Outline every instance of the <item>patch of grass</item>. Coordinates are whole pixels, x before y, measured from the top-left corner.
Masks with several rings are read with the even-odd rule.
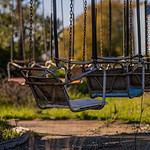
[[[2,134],[2,140],[4,141],[15,138],[20,136],[20,133],[18,133],[15,131],[14,131],[10,128],[5,128],[7,129],[3,129]]]
[[[110,121],[121,120],[131,122],[139,122],[141,109],[141,98],[128,99],[122,98],[110,98],[112,99],[107,99],[108,103],[102,110],[95,111],[91,110],[77,113],[72,113],[70,110],[66,109],[53,109],[41,110],[37,108],[33,107],[24,107],[22,106],[18,107],[8,104],[4,104],[0,106],[0,114],[1,118],[6,119],[16,118],[21,119],[51,119],[55,120],[66,119],[76,119],[85,120],[83,119],[90,120],[97,120],[95,119],[102,120],[112,120]],[[146,123],[150,123],[150,105],[149,96],[145,96],[143,104],[143,109],[144,109],[142,118],[142,122]],[[76,98],[76,95],[72,96]],[[82,95],[78,95],[79,97]]]
[[[0,120],[0,142],[5,141],[10,139],[15,138],[21,135],[20,134],[20,133],[15,132],[17,131],[12,130],[11,126],[8,125],[7,121],[3,120]]]
[[[0,128],[2,128],[9,127],[9,126],[6,120],[0,120]]]

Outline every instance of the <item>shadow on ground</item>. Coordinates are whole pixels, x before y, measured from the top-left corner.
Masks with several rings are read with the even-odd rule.
[[[134,133],[130,134],[124,134],[109,136],[81,136],[83,137],[75,136],[71,136],[65,135],[67,136],[57,135],[48,136],[42,135],[36,135],[33,137],[32,138],[32,142],[29,143],[33,145],[29,148],[36,150],[150,150],[150,138],[149,133],[140,133],[137,135]]]

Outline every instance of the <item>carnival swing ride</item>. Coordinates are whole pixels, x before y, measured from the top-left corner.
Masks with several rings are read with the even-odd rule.
[[[75,36],[76,32],[75,17],[75,0],[69,0],[70,6],[69,26],[67,31],[69,36],[68,41],[68,49],[64,46],[64,52],[66,52],[67,50],[68,58],[60,58],[59,38],[57,19],[58,19],[57,12],[58,7],[57,3],[60,3],[61,7],[62,22],[63,30],[65,30],[64,23],[64,9],[63,0],[60,2],[55,0],[51,0],[51,28],[50,26],[51,34],[51,52],[50,61],[45,62],[46,66],[35,61],[35,50],[33,47],[33,7],[34,1],[30,0],[30,25],[29,29],[30,49],[32,56],[27,63],[25,59],[20,63],[20,61],[14,61],[12,56],[11,60],[8,64],[9,79],[11,79],[11,70],[9,66],[12,65],[20,70],[25,82],[31,89],[38,106],[42,109],[53,108],[69,108],[71,111],[76,112],[82,111],[90,109],[95,110],[101,110],[106,104],[106,97],[124,97],[132,99],[132,98],[141,96],[150,89],[150,80],[149,46],[148,10],[147,12],[148,3],[147,0],[143,1],[142,5],[144,5],[144,21],[141,21],[141,13],[140,6],[141,4],[139,0],[127,0],[121,1],[123,16],[122,22],[123,46],[122,56],[113,56],[113,49],[112,34],[113,30],[112,26],[116,26],[112,20],[113,16],[113,9],[112,0],[105,1],[105,3],[109,9],[107,14],[108,23],[108,27],[104,27],[102,20],[104,0],[99,1],[100,3],[100,11],[96,4],[96,0],[82,0],[80,5],[83,5],[83,27],[82,50],[75,50]],[[67,91],[68,87],[73,84],[79,84],[83,78],[86,79],[90,97],[89,99],[83,99],[71,100]],[[87,30],[88,10],[92,11],[91,12],[90,18],[92,34],[91,43],[92,43],[91,58],[90,60],[86,60],[87,46]],[[104,28],[107,28],[108,34],[107,38],[109,44],[108,55],[104,57],[103,40]],[[74,55],[75,51],[82,51],[82,61],[75,60]],[[61,79],[56,72],[62,69],[65,73],[65,79]],[[144,39],[141,35],[141,22],[144,23],[145,29]],[[98,44],[97,35],[100,34],[100,49],[101,53],[99,57],[98,53]],[[98,20],[100,27],[100,31],[97,30]],[[134,32],[138,33],[135,41]],[[64,45],[66,40],[63,32]],[[135,43],[138,50],[135,51]],[[143,41],[144,40],[144,49],[142,46]],[[77,75],[73,73],[77,71]],[[100,15],[96,14],[100,12]],[[100,96],[101,100],[98,99]]]

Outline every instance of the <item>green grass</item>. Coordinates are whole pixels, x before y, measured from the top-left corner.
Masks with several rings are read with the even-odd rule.
[[[2,120],[1,118],[0,123],[0,142],[5,141],[10,139],[15,138],[21,135],[20,134],[20,133],[15,132],[17,131],[12,130],[11,126],[9,125],[8,124],[6,120]]]
[[[26,107],[20,106],[20,107],[7,104],[8,105],[4,104],[0,106],[0,114],[1,118],[6,119],[16,118],[21,119],[78,119],[83,120],[81,119],[96,120],[94,119],[103,120],[109,120],[113,121],[116,120],[120,120],[132,122],[139,122],[140,118],[141,106],[141,98],[136,98],[128,100],[129,99],[121,98],[116,98],[114,99],[107,99],[108,103],[105,107],[104,109],[96,111],[86,111],[78,113],[73,113],[68,110],[64,109],[53,109],[41,110],[37,108],[33,107]],[[142,122],[149,123],[150,123],[150,98],[149,96],[145,96],[143,104],[143,109],[144,109],[142,117]]]

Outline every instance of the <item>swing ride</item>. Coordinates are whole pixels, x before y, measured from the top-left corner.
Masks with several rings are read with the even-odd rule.
[[[109,49],[108,56],[103,57],[103,39],[102,34],[104,26],[102,22],[103,4],[103,0],[100,1],[101,7],[100,19],[97,18],[96,0],[91,0],[91,15],[92,43],[92,54],[90,62],[86,60],[87,47],[86,43],[87,29],[87,12],[88,4],[87,0],[82,1],[84,10],[83,15],[83,38],[82,61],[78,61],[74,59],[75,45],[75,23],[74,0],[70,0],[70,10],[69,34],[69,39],[68,58],[64,59],[60,58],[60,49],[58,45],[59,41],[58,33],[57,14],[57,0],[52,0],[51,3],[53,12],[51,14],[51,30],[51,61],[49,61],[49,67],[43,66],[37,63],[28,62],[27,65],[23,60],[23,65],[19,65],[19,63],[11,58],[11,62],[7,66],[11,64],[20,70],[25,81],[31,89],[38,106],[42,109],[53,108],[69,108],[71,111],[76,112],[82,111],[90,109],[95,110],[101,110],[106,104],[106,97],[123,97],[132,98],[141,96],[150,89],[150,76],[148,38],[149,34],[147,8],[147,0],[144,1],[145,15],[145,55],[142,55],[142,48],[141,43],[142,39],[141,34],[141,27],[140,4],[139,0],[134,1],[132,0],[125,0],[122,2],[123,6],[123,57],[116,57],[112,56],[112,17],[112,13],[113,9],[111,0],[108,1],[108,13]],[[68,94],[67,89],[70,85],[77,81],[81,81],[83,78],[86,79],[89,92],[91,98],[87,99],[83,99],[71,100]],[[30,49],[33,55],[31,60],[35,60],[35,52],[33,46],[33,0],[30,0]],[[134,49],[135,39],[133,35],[133,9],[136,5],[136,19],[138,46],[138,54],[136,54]],[[101,56],[98,56],[97,39],[97,21],[100,20],[100,32],[101,38],[100,42]],[[65,73],[65,79],[64,81],[55,73],[59,70],[63,70]],[[61,0],[61,5],[62,21],[64,19],[63,0]],[[95,99],[101,96],[101,100]],[[65,40],[64,42],[64,51],[65,49]],[[63,32],[63,40],[65,36]],[[54,42],[54,50],[52,47]],[[73,74],[77,71],[77,75]],[[10,70],[9,66],[7,70]],[[8,77],[10,78],[10,72]],[[53,54],[55,55],[53,59]],[[63,29],[64,31],[64,24]]]
[[[29,26],[28,24],[24,25],[24,20],[23,16],[24,16],[23,12],[24,12],[23,8],[20,3],[16,6],[19,11],[18,15],[17,13],[14,9],[15,1],[16,0],[12,0],[11,17],[12,34],[11,45],[10,62],[8,62],[7,66],[8,78],[8,82],[12,82],[17,83],[21,85],[23,85],[25,84],[25,80],[22,76],[20,72],[20,69],[23,67],[31,66],[31,67],[35,66],[42,67],[43,63],[44,62],[36,63],[35,52],[36,47],[35,46],[36,38],[34,33],[33,35],[33,31],[35,33],[37,29],[36,24],[37,23],[32,21],[34,20],[30,20]],[[43,1],[43,8],[42,15],[43,19],[42,23],[43,35],[42,39],[44,44],[44,53],[47,54],[47,47],[46,30],[46,23],[44,19],[44,0]],[[26,38],[29,38],[30,43],[29,41],[30,56],[28,58],[27,55],[25,43]],[[18,48],[18,56],[15,56],[15,42],[19,44],[17,46]],[[14,22],[17,20],[19,23],[17,27],[19,30],[19,31],[15,29],[14,24]],[[35,18],[35,16],[33,8],[30,9],[32,9],[31,16]],[[15,41],[15,38],[19,39],[17,40],[18,42]],[[15,17],[13,17],[17,15],[19,16]],[[29,37],[27,37],[25,36],[29,35]],[[52,33],[52,30],[49,32]],[[33,27],[34,24],[34,29]]]

